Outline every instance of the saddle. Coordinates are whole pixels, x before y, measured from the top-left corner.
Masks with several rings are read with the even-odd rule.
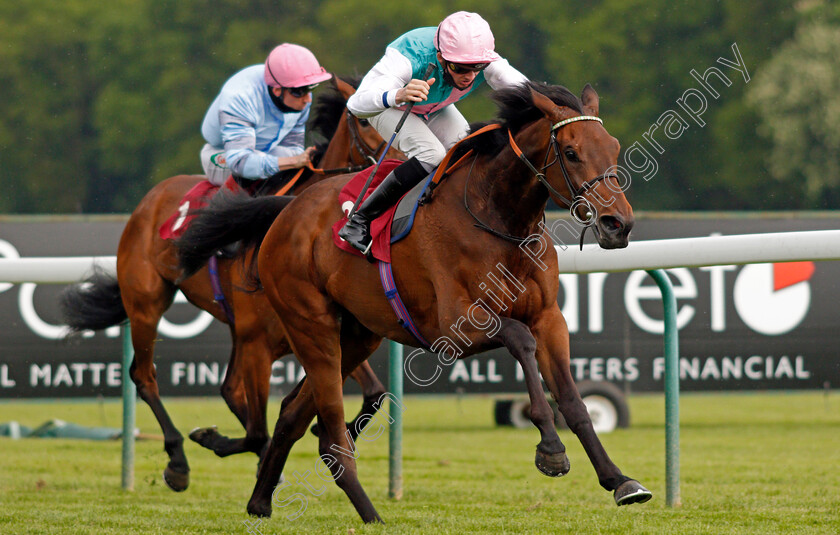
[[[195,215],[193,211],[205,207],[221,187],[225,188],[231,191],[247,191],[252,194],[252,187],[243,187],[231,174],[222,186],[213,185],[209,180],[202,180],[187,192],[181,200],[175,213],[166,220],[159,228],[159,234],[162,239],[176,239],[182,235]]]
[[[438,168],[402,197],[398,203],[371,223],[372,245],[368,254],[375,260],[385,295],[401,326],[414,337],[420,347],[429,349],[430,345],[416,326],[401,298],[393,276],[391,261],[390,246],[408,235],[412,229],[418,207],[432,200],[430,195],[443,178],[466,162],[472,154],[471,150],[462,155],[454,164],[449,164],[455,152],[455,148],[466,139],[500,128],[500,124],[490,124],[472,133],[450,149]],[[333,239],[336,246],[345,251],[358,256],[365,255],[339,238],[338,231],[346,224],[348,214],[373,169],[369,168],[353,177],[340,192],[339,200],[344,216],[332,227]],[[384,160],[366,193],[365,198],[381,183],[390,171],[403,162],[395,160]]]
[[[390,245],[407,236],[413,223],[420,197],[430,182],[433,172],[401,198],[397,203],[371,222],[371,236],[373,243],[369,254],[376,260],[390,262]],[[345,251],[358,256],[364,256],[362,253],[338,237],[338,232],[346,222],[348,214],[373,169],[372,166],[354,176],[342,189],[339,195],[339,202],[345,215],[338,222],[333,225],[333,240],[337,247]],[[382,162],[364,197],[366,199],[390,172],[404,162],[390,159]]]
[[[402,197],[395,206],[386,211],[371,223],[371,231],[372,245],[369,253],[374,260],[391,263],[390,246],[407,236],[412,229],[418,208],[431,200],[431,193],[443,178],[462,165],[472,154],[472,150],[466,153],[454,163],[449,163],[458,145],[467,139],[480,135],[486,132],[500,128],[499,124],[491,124],[473,132],[450,149],[441,164],[411,190]],[[365,256],[361,252],[348,244],[338,237],[338,232],[347,221],[347,216],[372,170],[372,167],[359,173],[348,182],[339,194],[339,200],[344,216],[333,227],[333,240],[336,246],[349,253],[358,256]],[[403,162],[396,160],[383,160],[364,198],[368,196],[391,170]]]

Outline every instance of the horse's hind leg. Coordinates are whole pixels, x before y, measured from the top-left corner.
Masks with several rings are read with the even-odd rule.
[[[549,313],[538,322],[533,331],[538,341],[537,358],[542,369],[543,376],[557,403],[558,407],[571,431],[577,436],[592,463],[602,487],[613,492],[617,506],[645,502],[651,498],[652,494],[638,482],[624,475],[609,457],[594,430],[591,420],[571,375],[568,330],[558,309],[555,313]]]
[[[159,392],[154,365],[154,353],[157,325],[163,314],[170,307],[176,291],[174,287],[154,274],[143,277],[129,269],[120,271],[118,267],[123,300],[130,323],[134,358],[129,373],[137,388],[138,396],[148,404],[157,420],[164,435],[164,447],[170,459],[163,475],[166,483],[171,489],[179,492],[185,490],[189,484],[189,467],[183,447],[183,437],[171,420],[163,405]]]
[[[282,487],[277,485],[291,449],[295,442],[299,440],[316,414],[314,398],[308,381],[304,380],[284,399],[269,447],[259,467],[257,481],[247,507],[248,514],[267,517],[271,515],[272,505],[276,500],[279,507],[285,507],[294,503],[279,499],[279,495],[275,496]],[[306,502],[288,518],[295,519],[304,511]]]
[[[378,410],[380,401],[386,391],[384,386],[374,372],[368,361],[366,360],[350,373],[350,377],[354,379],[362,388],[363,402],[359,412],[353,420],[347,423],[347,428],[353,440],[357,438],[359,434],[365,427],[369,421],[369,416],[374,414]],[[318,437],[320,433],[320,427],[316,424],[311,427],[311,432]]]
[[[363,403],[359,413],[347,426],[353,440],[357,438],[359,433],[363,430],[369,419],[378,409],[382,397],[386,392],[385,388],[374,372],[367,359],[358,365],[350,374],[353,379],[359,383],[362,389],[363,397]],[[364,422],[359,419],[364,418]]]
[[[361,342],[353,337],[361,334],[361,328],[352,316],[346,315],[339,328],[337,311],[325,301],[309,294],[307,301],[309,317],[292,316],[284,321],[292,345],[307,373],[306,381],[300,394],[282,411],[273,437],[259,472],[257,483],[248,506],[248,513],[263,516],[270,516],[272,492],[277,482],[290,446],[284,436],[284,429],[293,428],[295,441],[298,437],[296,433],[300,431],[300,422],[289,422],[287,412],[301,403],[304,393],[312,392],[316,409],[326,435],[321,437],[322,458],[329,468],[337,485],[343,490],[365,523],[382,521],[358,480],[355,461],[355,446],[347,431],[344,419],[342,388],[344,378],[370,353],[369,348],[378,345],[379,340],[368,332]],[[284,303],[289,303],[288,296],[284,296]],[[313,306],[320,300],[321,307]],[[272,300],[276,307],[279,300]],[[346,355],[340,351],[346,347]],[[310,418],[303,425],[308,425]]]
[[[565,452],[565,447],[560,440],[554,425],[553,412],[546,399],[542,386],[535,358],[536,340],[526,325],[510,318],[501,318],[502,325],[494,338],[502,342],[520,364],[523,370],[531,404],[530,415],[532,421],[540,432],[541,440],[537,447],[535,464],[542,473],[554,477],[565,475],[571,467]]]

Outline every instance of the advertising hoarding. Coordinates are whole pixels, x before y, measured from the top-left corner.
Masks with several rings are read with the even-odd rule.
[[[836,262],[800,262],[790,263],[716,266],[668,270],[677,300],[677,321],[680,328],[680,387],[686,391],[762,389],[816,389],[840,383],[840,363],[834,343],[840,297],[840,265]],[[644,271],[625,273],[560,274],[559,302],[571,334],[571,367],[575,379],[607,380],[629,391],[662,391],[664,370],[662,306],[656,284]],[[0,398],[118,396],[121,377],[119,328],[114,328],[65,342],[56,304],[61,285],[0,285]],[[231,351],[228,328],[179,298],[161,322],[156,354],[156,368],[162,396],[216,395]],[[0,218],[0,257],[114,255],[125,217],[66,217],[58,218]],[[433,354],[406,348],[406,393],[524,392],[524,380],[516,362],[502,349],[451,364]],[[831,214],[640,214],[631,239],[640,240],[806,230],[835,229],[840,220]],[[303,375],[301,368],[292,355],[275,362],[271,383],[275,393],[288,392]],[[382,379],[388,375],[385,343],[370,360]],[[348,391],[357,392],[357,386],[348,384]],[[575,244],[578,238],[570,236],[567,243]]]

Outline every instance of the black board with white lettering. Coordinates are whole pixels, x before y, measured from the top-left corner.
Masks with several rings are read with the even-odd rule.
[[[678,304],[681,388],[686,391],[761,389],[816,389],[840,385],[840,361],[834,346],[840,296],[840,262],[801,262],[669,270]],[[575,379],[607,380],[629,391],[662,391],[664,370],[661,301],[654,281],[642,271],[632,273],[562,274],[558,299],[571,333],[571,367]],[[118,328],[69,342],[64,341],[55,304],[61,285],[0,285],[0,398],[120,396],[122,344]],[[156,365],[162,395],[217,395],[223,378],[230,347],[228,328],[185,302],[176,301],[160,328]],[[125,217],[76,217],[44,218],[0,217],[0,257],[114,255]],[[459,339],[454,325],[449,346],[438,355],[405,347],[405,393],[524,392],[524,380],[514,360],[502,349],[465,360],[449,361]],[[829,213],[794,214],[639,214],[632,238],[636,240],[837,228],[840,219]],[[465,318],[491,333],[495,325],[493,314],[486,313],[494,291],[502,291],[494,282],[509,276],[502,267],[475,277],[487,277],[486,295]],[[275,363],[271,384],[276,395],[290,390],[304,372],[291,355]],[[387,343],[370,360],[380,377],[387,378]],[[554,241],[575,246],[578,236],[557,234]],[[348,383],[349,392],[358,392],[358,387]]]

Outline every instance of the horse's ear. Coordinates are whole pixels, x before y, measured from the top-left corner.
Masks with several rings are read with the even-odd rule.
[[[553,121],[559,119],[561,120],[570,117],[575,114],[572,109],[564,106],[559,106],[548,97],[531,87],[531,95],[533,104],[548,118]]]
[[[349,83],[345,82],[338,77],[334,75],[332,79],[333,84],[339,92],[345,99],[345,100],[355,93],[356,90]]]
[[[557,106],[551,99],[531,87],[530,90],[533,104],[547,116],[550,117],[555,113]]]
[[[583,89],[581,99],[584,106],[584,111],[590,115],[597,116],[599,115],[599,97],[597,93],[588,82]]]

